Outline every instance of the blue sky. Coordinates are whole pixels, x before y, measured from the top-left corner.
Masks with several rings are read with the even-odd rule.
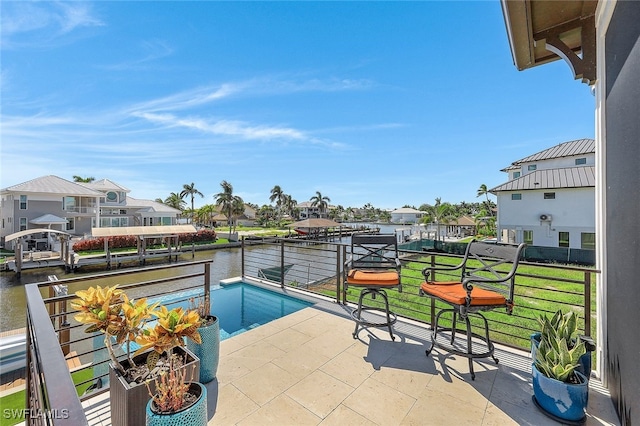
[[[196,207],[213,202],[225,179],[245,201],[266,205],[272,188],[277,185],[299,202],[307,201],[319,191],[337,206],[392,208],[434,202],[436,197],[453,203],[478,201],[476,193],[481,183],[493,188],[507,180],[501,169],[519,159],[565,141],[594,136],[594,98],[586,85],[574,80],[568,66],[562,61],[520,73],[513,65],[499,1],[356,2],[1,2],[1,188],[50,174],[71,180],[73,175],[108,178],[132,190],[130,195],[139,198],[165,198],[192,181],[205,197],[196,199]]]

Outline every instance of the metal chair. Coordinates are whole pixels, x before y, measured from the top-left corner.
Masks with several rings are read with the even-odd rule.
[[[401,278],[401,267],[397,247],[397,238],[395,234],[354,234],[351,238],[351,250],[343,269],[343,279],[345,292],[350,287],[357,287],[361,289],[357,308],[352,311],[351,315],[356,323],[353,338],[357,338],[358,331],[361,326],[368,327],[388,327],[391,338],[395,340],[391,326],[396,322],[397,317],[389,308],[388,298],[385,290],[397,288],[400,293],[402,291]],[[373,300],[379,295],[384,301],[384,309],[376,307],[363,306],[363,298],[370,295]],[[362,316],[363,311],[377,311],[385,314],[386,320],[381,321],[368,320]]]
[[[513,245],[480,242],[474,240],[468,244],[463,261],[456,266],[446,267],[428,267],[423,270],[425,281],[420,285],[419,295],[432,297],[451,306],[451,308],[442,309],[436,314],[431,336],[432,346],[426,351],[427,357],[433,348],[437,347],[451,353],[468,358],[470,374],[474,381],[473,358],[492,357],[497,364],[498,360],[494,355],[494,346],[489,335],[488,323],[482,312],[504,307],[508,315],[512,314],[516,270],[525,244]],[[466,351],[456,349],[455,340],[457,319],[464,320],[466,327]],[[484,326],[484,336],[472,332],[470,315],[480,317]],[[448,281],[435,281],[436,272],[455,273],[457,279],[457,271],[460,271],[459,279]],[[438,326],[442,313],[452,313],[452,324],[451,328]],[[486,346],[486,350],[482,352],[473,352],[472,338],[482,340]],[[451,337],[448,345],[437,341],[438,333],[451,330]]]

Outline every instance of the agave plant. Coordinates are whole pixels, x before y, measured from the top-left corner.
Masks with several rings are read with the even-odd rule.
[[[86,290],[76,291],[77,299],[71,302],[71,306],[80,312],[73,316],[77,322],[90,325],[84,332],[91,333],[99,331],[105,333],[105,345],[111,359],[118,370],[124,373],[124,369],[116,357],[113,344],[121,345],[126,342],[127,356],[131,365],[135,365],[130,353],[129,345],[142,331],[145,325],[153,316],[158,304],[149,305],[145,298],[133,302],[116,285],[112,287],[91,287]]]
[[[570,312],[564,315],[559,309],[550,320],[547,316],[542,316],[538,319],[542,327],[541,338],[539,346],[537,350],[535,364],[537,369],[546,376],[564,382],[568,382],[574,371],[579,365],[579,358],[587,352],[584,343],[579,339],[577,339],[577,316],[574,312]]]

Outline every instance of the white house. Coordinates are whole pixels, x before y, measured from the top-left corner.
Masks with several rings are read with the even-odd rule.
[[[514,243],[524,243],[537,246],[595,249],[595,141],[591,139],[581,139],[562,143],[517,161],[501,171],[508,172],[509,181],[490,190],[497,198],[498,211],[497,230],[499,240]]]
[[[424,216],[425,212],[411,208],[400,208],[391,212],[391,223],[408,223],[413,224],[418,223],[423,216]]]
[[[128,196],[129,190],[107,179],[86,183],[72,182],[56,176],[50,175],[41,177],[0,190],[0,239],[4,244],[4,237],[16,232],[39,228],[63,231],[73,235],[81,236],[91,233],[91,228],[135,226],[175,225],[180,211],[158,202],[138,199]],[[36,249],[40,243],[47,244],[46,239],[34,237],[33,244]]]
[[[301,219],[314,218],[328,218],[328,212],[336,207],[332,205],[328,205],[326,211],[321,211],[318,205],[314,206],[312,201],[307,201],[296,204],[298,205],[295,206],[299,209],[300,213],[299,215]]]

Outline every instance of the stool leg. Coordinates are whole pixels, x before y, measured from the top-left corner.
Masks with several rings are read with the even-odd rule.
[[[490,339],[487,319],[482,314],[478,312],[477,314],[483,319],[485,328],[486,342],[490,355],[496,364],[500,363],[499,362],[498,358],[495,356],[494,351],[494,346],[491,340]]]
[[[358,305],[357,310],[357,318],[355,328],[353,333],[352,334],[353,338],[356,339],[357,337],[358,331],[360,324],[359,320],[361,319],[362,305],[364,295],[369,291],[367,289],[363,289],[360,293]]]
[[[469,368],[472,380],[475,380],[475,374],[473,368],[473,358],[471,357],[472,353],[472,334],[470,321],[468,315],[463,315],[466,323],[467,333],[467,352],[469,356],[468,359]]]
[[[451,342],[450,340],[451,345],[453,345],[455,340],[456,329],[457,325],[457,314],[454,310],[452,317],[453,316],[452,321],[451,338]]]
[[[385,301],[386,315],[389,332],[391,337],[394,342],[395,338],[395,337],[392,330],[391,323],[390,312],[389,307],[388,298],[386,294],[387,293],[382,290],[378,290],[380,291],[374,291],[374,293],[378,293],[384,300]]]

